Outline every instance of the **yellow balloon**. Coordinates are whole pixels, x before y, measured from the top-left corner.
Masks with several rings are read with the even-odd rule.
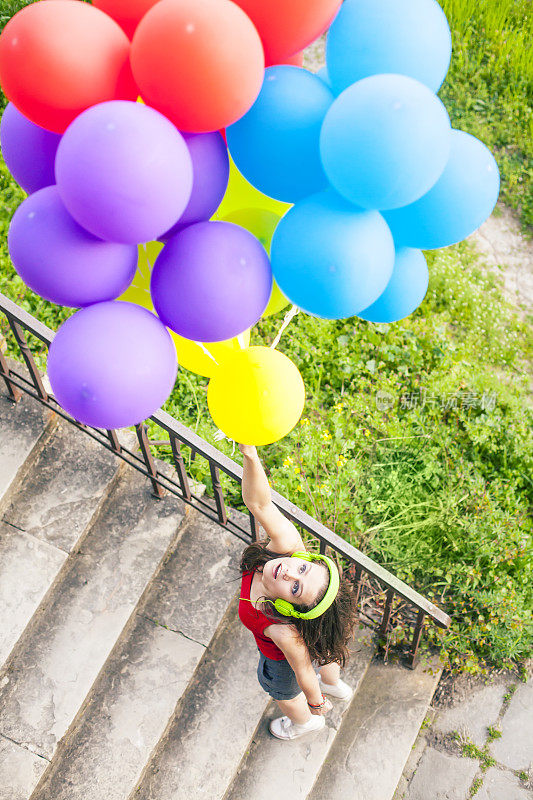
[[[224,216],[223,221],[231,222],[240,226],[251,232],[263,245],[269,255],[274,232],[281,218],[279,214],[265,209],[255,208],[248,208],[234,211]],[[261,317],[267,317],[278,312],[289,305],[290,301],[283,294],[274,280],[269,302]]]
[[[207,397],[209,409],[214,422],[228,437],[244,444],[257,445],[270,444],[284,437],[297,423],[303,411],[305,400],[305,390],[303,380],[297,367],[289,358],[275,349],[253,346],[233,354],[217,369],[209,384]]]
[[[239,171],[230,156],[230,170],[228,186],[223,199],[218,209],[214,214],[213,219],[221,220],[230,213],[240,209],[259,208],[276,213],[280,216],[284,215],[292,205],[266,196],[248,182]]]
[[[138,245],[138,260],[137,269],[132,282],[128,288],[118,299],[134,303],[153,311],[153,305],[150,294],[150,283],[151,273],[156,259],[164,245],[159,242],[155,241],[144,244]]]
[[[154,313],[153,305],[150,293],[148,290],[131,285],[117,300],[126,301],[141,306]]]
[[[274,280],[270,298],[266,308],[262,315],[263,319],[264,318],[277,313],[288,306],[290,302],[282,292],[276,282]]]
[[[245,331],[237,337],[224,341],[203,343],[203,348],[197,343],[180,336],[169,329],[170,333],[175,345],[179,365],[197,374],[210,378],[221,364],[232,354],[248,346],[250,339],[250,330]],[[204,351],[206,350],[211,354],[212,358]]]

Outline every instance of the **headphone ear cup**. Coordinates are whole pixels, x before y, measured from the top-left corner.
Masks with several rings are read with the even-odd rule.
[[[280,598],[275,600],[274,606],[277,611],[281,614],[285,616],[295,616],[294,609],[293,605],[289,602]]]

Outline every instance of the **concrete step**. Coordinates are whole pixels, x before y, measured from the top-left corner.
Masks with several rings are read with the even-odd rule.
[[[98,516],[78,547],[67,559],[51,591],[15,647],[0,676],[0,735],[50,761],[59,742],[73,720],[164,554],[176,535],[184,516],[184,505],[171,495],[155,502],[144,476],[127,467],[103,505]],[[0,786],[4,782],[0,765]]]
[[[259,685],[256,675],[258,652],[252,637],[237,618],[237,597],[227,613],[226,621],[215,641],[209,646],[169,726],[130,800],[218,800],[222,797],[237,768],[267,705],[267,696]]]
[[[32,795],[32,800],[125,800],[135,788],[143,768],[164,732],[175,709],[238,587],[238,563],[243,543],[194,510],[175,548],[168,554],[93,687],[87,701],[57,752],[49,769]]]
[[[5,392],[5,385],[3,381],[0,390],[0,515],[9,503],[11,495],[17,488],[41,451],[58,421],[58,417],[32,398],[25,396],[17,403],[13,403]]]
[[[352,800],[391,800],[430,704],[440,677],[440,669],[420,665],[413,672],[397,665],[388,665],[376,661],[371,664],[361,684],[359,691],[347,712],[341,728],[308,800],[330,800],[334,798],[348,797]]]
[[[38,453],[16,492],[12,493],[0,526],[0,617],[3,621],[0,631],[0,665],[4,663],[12,648],[53,583],[68,555],[97,512],[122,463],[116,457],[85,434],[66,423],[57,426],[43,450]]]
[[[324,761],[327,757],[348,713],[345,703],[333,700],[334,708],[326,717],[326,727],[318,733],[287,742],[276,739],[269,733],[268,724],[272,718],[281,715],[276,703],[271,702],[261,720],[247,752],[231,785],[224,796],[224,800],[269,800],[273,797],[305,798],[309,793]],[[351,657],[342,677],[357,690],[364,678],[373,654],[370,633],[367,629],[358,631],[351,648]],[[358,694],[356,690],[351,706],[357,703]],[[327,800],[342,796],[330,793]],[[376,800],[370,792],[365,800]]]

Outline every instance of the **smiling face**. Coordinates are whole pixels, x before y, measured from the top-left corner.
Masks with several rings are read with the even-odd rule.
[[[262,582],[265,594],[271,601],[280,598],[285,600],[296,606],[315,606],[319,597],[322,597],[329,583],[329,571],[325,564],[318,562],[311,562],[295,557],[283,557],[270,560],[264,565],[262,576]]]

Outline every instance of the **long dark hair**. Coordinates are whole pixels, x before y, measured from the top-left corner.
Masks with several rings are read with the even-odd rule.
[[[343,668],[348,658],[348,643],[352,636],[357,617],[355,598],[350,584],[341,574],[340,587],[336,598],[331,606],[319,617],[309,620],[283,616],[276,611],[273,605],[265,598],[260,610],[275,623],[290,624],[295,627],[308,649],[310,657],[321,666],[335,661]],[[281,557],[289,557],[291,553],[276,553],[268,549],[267,542],[256,542],[246,547],[242,555],[240,567],[242,573],[257,570],[262,572],[264,565],[270,560]],[[319,594],[312,605],[297,605],[298,609],[304,612],[311,610],[322,598],[327,588],[326,584],[323,592]]]

